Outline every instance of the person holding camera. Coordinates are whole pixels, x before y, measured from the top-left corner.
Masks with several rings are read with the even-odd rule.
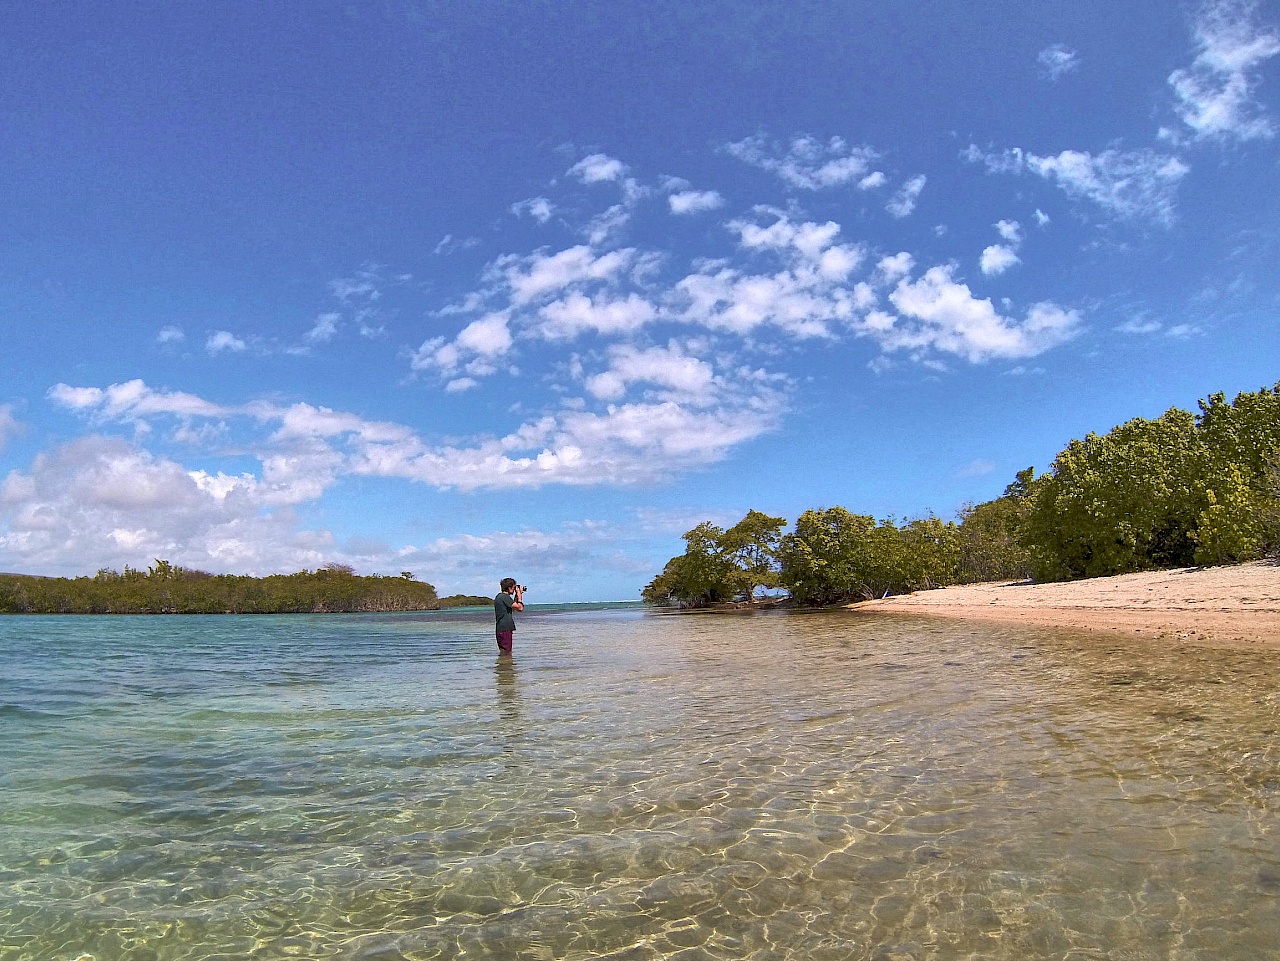
[[[526,588],[518,584],[514,578],[508,577],[500,582],[501,592],[494,597],[494,605],[496,621],[496,638],[500,656],[511,656],[515,623],[513,612],[524,610],[523,595]]]

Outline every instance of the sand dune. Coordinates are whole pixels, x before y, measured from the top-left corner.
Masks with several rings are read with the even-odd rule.
[[[1265,561],[1233,566],[1156,571],[1064,583],[1032,584],[1024,582],[965,585],[895,597],[853,605],[859,611],[939,616],[1075,628],[1147,636],[1157,639],[1196,639],[1217,643],[1280,645],[1280,563]]]

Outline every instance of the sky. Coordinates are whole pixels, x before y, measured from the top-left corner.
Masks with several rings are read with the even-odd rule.
[[[633,599],[701,520],[730,525],[752,508],[793,521],[806,509],[837,506],[883,518],[944,517],[997,495],[1027,465],[1043,472],[1069,440],[1207,396],[1272,386],[1280,370],[1280,5],[1229,0],[925,0],[907,5],[845,0],[351,2],[178,4],[135,0],[99,5],[54,1],[9,5],[0,46],[0,225],[0,571],[73,576],[165,561],[211,572],[270,574],[345,562],[361,573],[412,573],[444,593],[492,594],[509,573],[543,602]]]

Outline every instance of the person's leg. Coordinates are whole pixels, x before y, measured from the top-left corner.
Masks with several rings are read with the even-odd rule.
[[[513,635],[513,631],[497,631],[496,634],[498,648],[501,654],[509,655],[512,653]]]

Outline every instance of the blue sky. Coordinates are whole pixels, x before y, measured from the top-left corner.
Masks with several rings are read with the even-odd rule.
[[[634,598],[700,519],[730,524],[751,508],[787,517],[832,504],[879,516],[953,515],[964,503],[996,497],[1021,467],[1044,469],[1066,441],[1220,391],[1254,390],[1280,380],[1280,13],[1273,4],[990,0],[899,5],[856,2],[315,2],[305,4],[37,3],[10,8],[0,48],[3,369],[0,385],[0,570],[69,575],[166,559],[205,571],[267,573],[345,561],[365,573],[410,570],[447,592],[490,593],[512,572],[542,601]]]

